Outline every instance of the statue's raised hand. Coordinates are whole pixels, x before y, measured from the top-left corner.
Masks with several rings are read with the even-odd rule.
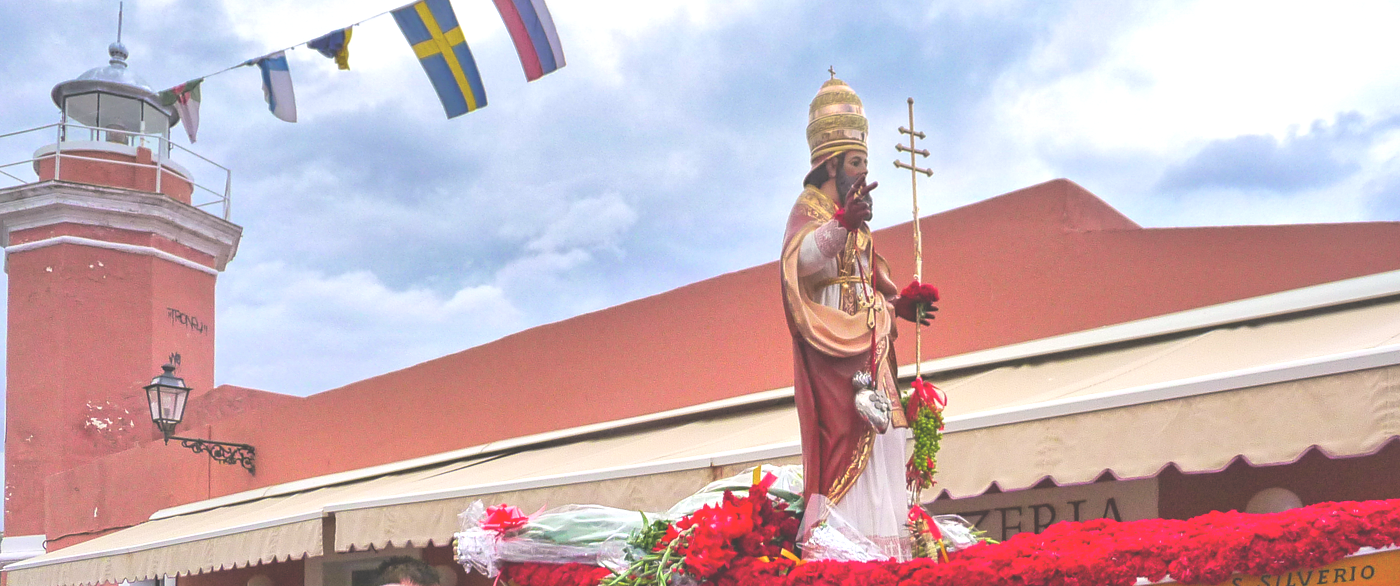
[[[870,192],[879,186],[877,182],[866,184],[863,176],[851,189],[846,196],[846,215],[852,221],[858,223],[868,222],[873,216],[872,201]]]

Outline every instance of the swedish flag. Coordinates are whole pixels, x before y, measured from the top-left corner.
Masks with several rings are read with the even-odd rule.
[[[444,107],[449,119],[485,106],[487,102],[483,86],[476,65],[448,0],[423,0],[392,11],[392,15],[422,64]]]

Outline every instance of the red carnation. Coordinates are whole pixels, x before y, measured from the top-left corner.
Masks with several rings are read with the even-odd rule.
[[[915,280],[905,287],[895,300],[896,315],[904,320],[922,322],[933,317],[931,313],[938,310],[933,304],[940,300],[938,289],[931,285]]]
[[[935,303],[940,300],[939,293],[937,287],[917,281],[913,281],[901,291],[900,296],[910,298],[918,302]]]

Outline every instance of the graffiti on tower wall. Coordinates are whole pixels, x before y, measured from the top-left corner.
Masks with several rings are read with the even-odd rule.
[[[208,329],[208,325],[194,316],[172,307],[167,307],[167,314],[172,324],[184,326],[193,331],[200,334],[205,334]]]

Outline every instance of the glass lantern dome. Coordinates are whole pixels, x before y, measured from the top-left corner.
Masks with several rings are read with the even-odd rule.
[[[53,88],[51,96],[69,124],[62,136],[62,140],[99,141],[158,150],[161,142],[168,142],[169,129],[178,122],[178,112],[161,106],[157,93],[141,78],[129,69],[126,62],[129,53],[123,44],[117,42],[109,45],[110,65],[91,69],[74,79],[60,83]]]

